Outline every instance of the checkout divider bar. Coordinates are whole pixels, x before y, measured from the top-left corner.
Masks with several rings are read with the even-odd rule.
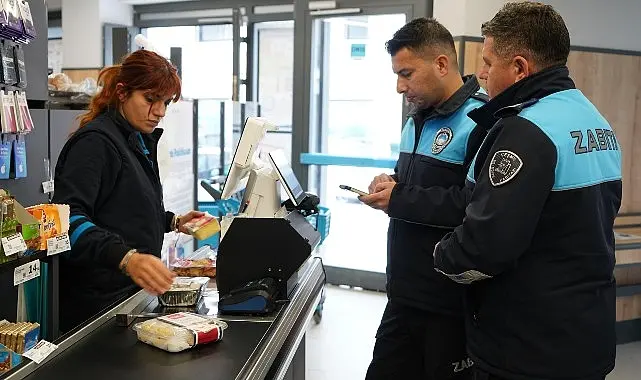
[[[322,264],[319,258],[312,258],[300,269],[304,274],[294,292],[290,302],[264,336],[249,360],[241,369],[235,380],[265,379],[273,364],[281,351],[284,347],[288,337],[293,332],[296,336],[286,352],[277,372],[278,376],[274,376],[273,379],[280,380],[285,376],[287,370],[306,331],[307,326],[315,308],[314,302],[320,302],[320,290],[324,284]],[[305,318],[299,320],[301,313],[305,313]],[[306,271],[304,266],[308,266]]]
[[[130,312],[139,306],[143,302],[148,299],[149,296],[143,289],[137,293],[80,329],[64,340],[57,344],[58,348],[54,351],[43,361],[39,364],[31,361],[23,365],[4,379],[7,380],[21,380],[30,375],[39,367],[44,365],[74,345],[93,332],[116,315],[117,313],[125,311]]]

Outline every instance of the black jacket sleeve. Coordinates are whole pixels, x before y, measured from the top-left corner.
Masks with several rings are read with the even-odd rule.
[[[98,263],[110,268],[117,268],[124,256],[131,248],[127,246],[121,237],[102,228],[95,223],[94,216],[104,200],[108,197],[116,182],[121,168],[121,157],[111,142],[98,132],[87,132],[75,138],[63,152],[57,164],[55,178],[55,189],[53,202],[59,204],[66,204],[70,206],[70,227],[69,231],[72,249],[68,254],[68,260],[85,263]]]
[[[526,251],[530,244],[543,208],[554,183],[557,158],[556,148],[546,135],[536,126],[524,119],[514,116],[501,120],[502,128],[492,146],[478,178],[462,225],[446,236],[436,247],[434,253],[434,264],[436,269],[458,283],[469,283],[495,276],[515,265],[516,260]]]
[[[453,228],[461,224],[472,190],[466,186],[452,186],[448,188],[435,186],[427,188],[398,182],[393,188],[388,208],[388,215],[392,218],[439,228]]]
[[[175,215],[174,213],[169,211],[165,211],[165,232],[167,233],[172,232],[172,222]]]

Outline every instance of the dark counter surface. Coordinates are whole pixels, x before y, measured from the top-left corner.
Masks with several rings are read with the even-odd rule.
[[[49,362],[24,379],[33,380],[85,379],[90,380],[141,380],[145,379],[162,380],[202,380],[206,379],[217,380],[234,379],[268,330],[271,323],[228,322],[229,327],[224,331],[223,340],[198,347],[178,353],[170,353],[138,341],[136,332],[129,328],[116,325],[115,319],[111,319],[83,340]]]

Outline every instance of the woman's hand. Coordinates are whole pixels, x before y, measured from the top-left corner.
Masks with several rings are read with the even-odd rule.
[[[178,228],[179,231],[185,234],[189,234],[189,230],[188,232],[184,227],[185,224],[195,218],[205,215],[205,213],[204,212],[196,211],[190,211],[190,212],[184,215],[180,216]]]
[[[153,295],[157,295],[162,294],[169,290],[176,275],[167,269],[160,259],[153,255],[140,253],[134,253],[130,258],[126,267],[126,271],[135,283]]]

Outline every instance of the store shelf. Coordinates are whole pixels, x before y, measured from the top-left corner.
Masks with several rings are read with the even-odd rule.
[[[36,253],[31,255],[20,258],[4,263],[0,264],[0,273],[3,273],[7,271],[12,271],[17,267],[30,262],[37,260],[47,259],[47,251],[37,251]]]

